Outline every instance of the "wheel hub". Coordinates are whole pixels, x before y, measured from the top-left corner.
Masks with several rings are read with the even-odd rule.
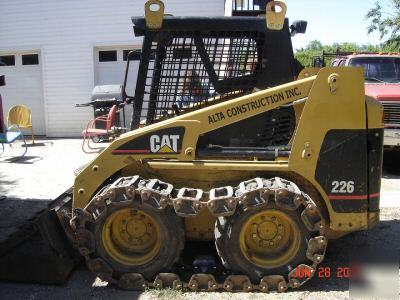
[[[116,211],[107,218],[103,231],[103,245],[111,257],[123,263],[134,264],[142,264],[151,260],[156,254],[160,248],[159,233],[159,227],[155,220],[148,214],[142,211],[127,208]]]
[[[257,224],[257,237],[263,240],[271,240],[277,237],[278,231],[278,227],[273,222],[269,221],[265,221],[260,224]]]
[[[140,238],[142,237],[147,233],[146,224],[140,220],[130,220],[126,225],[126,233],[134,238]]]

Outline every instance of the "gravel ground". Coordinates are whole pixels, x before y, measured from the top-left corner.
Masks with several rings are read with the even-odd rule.
[[[374,229],[364,232],[357,232],[338,240],[332,240],[329,245],[326,258],[321,266],[330,268],[331,272],[330,278],[320,278],[316,276],[303,287],[297,290],[289,290],[286,294],[236,293],[194,293],[165,290],[158,291],[150,290],[142,293],[123,291],[108,285],[96,278],[82,265],[75,271],[65,285],[57,286],[0,282],[0,299],[43,299],[47,298],[68,299],[94,298],[99,299],[108,299],[112,298],[125,299],[262,299],[341,299],[352,298],[349,288],[349,279],[338,278],[337,269],[349,267],[349,256],[353,253],[357,253],[362,249],[367,249],[374,245],[379,245],[381,251],[400,251],[400,198],[400,155],[391,153],[385,156],[384,169],[384,175],[382,181],[382,203],[381,222]],[[35,147],[30,147],[26,159],[18,163],[10,163],[6,160],[0,160],[0,194],[16,197],[21,199],[26,198],[49,199],[53,198],[71,186],[73,181],[73,170],[92,159],[93,155],[84,155],[80,149],[80,140],[65,139],[63,140],[45,140]]]

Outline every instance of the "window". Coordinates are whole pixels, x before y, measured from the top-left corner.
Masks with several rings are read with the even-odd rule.
[[[27,55],[22,55],[22,65],[38,65],[39,63],[39,55],[37,54],[25,54]]]
[[[359,57],[353,58],[350,62],[350,66],[364,67],[364,75],[367,82],[377,82],[396,83],[400,83],[400,76],[399,72],[400,68],[400,59],[396,57],[378,56],[370,56],[368,57]]]
[[[0,66],[14,66],[15,64],[15,56],[13,55],[7,55],[5,56],[0,56]]]
[[[123,61],[126,61],[128,57],[129,52],[133,51],[135,53],[131,55],[130,60],[132,61],[136,60],[140,60],[141,52],[141,50],[135,49],[137,50],[131,49],[127,50],[123,50]]]
[[[117,51],[115,50],[111,50],[109,51],[99,51],[99,62],[104,62],[117,61]]]

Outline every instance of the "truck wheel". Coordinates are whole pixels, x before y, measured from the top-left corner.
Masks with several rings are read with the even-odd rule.
[[[274,202],[251,209],[247,210],[239,209],[232,217],[221,217],[217,219],[215,229],[216,247],[224,265],[235,273],[248,275],[254,283],[258,283],[263,276],[272,275],[286,275],[293,269],[307,260],[306,254],[308,241],[312,234],[303,223],[301,219],[301,210],[299,209],[293,211],[280,209]]]

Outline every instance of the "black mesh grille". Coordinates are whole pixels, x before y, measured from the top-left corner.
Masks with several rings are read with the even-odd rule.
[[[292,137],[295,128],[296,122],[295,116],[293,108],[291,106],[287,107],[281,107],[278,109],[273,110],[267,113],[265,117],[265,122],[261,133],[259,137],[258,145],[262,145],[263,147],[270,146],[283,145],[287,145]]]
[[[207,133],[199,137],[198,148],[203,149],[207,149],[212,145],[222,147],[234,147],[238,148],[249,147],[260,147],[265,148],[279,146],[284,147],[288,145],[292,137],[295,128],[296,122],[295,114],[292,106],[286,106],[257,115],[223,127]]]
[[[142,123],[150,124],[174,115],[178,115],[206,105],[211,101],[223,101],[232,97],[252,92],[257,82],[257,75],[261,72],[262,66],[261,62],[262,48],[264,41],[264,34],[257,32],[211,32],[206,35],[190,31],[177,31],[165,33],[157,42],[152,41],[151,50],[151,55],[148,66],[144,91],[143,102],[140,119]]]

